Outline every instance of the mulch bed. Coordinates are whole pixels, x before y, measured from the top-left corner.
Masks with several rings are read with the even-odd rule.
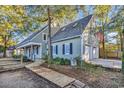
[[[54,70],[67,75],[76,79],[77,79],[86,84],[90,87],[93,88],[109,88],[124,87],[124,74],[123,76],[121,72],[120,72],[109,70],[104,68],[104,69],[100,67],[96,68],[95,69],[95,71],[91,71],[94,70],[94,68],[90,70],[85,69],[81,69],[65,65],[57,65],[53,64],[47,65],[49,64],[45,63],[43,64],[42,65],[42,66],[47,67]]]

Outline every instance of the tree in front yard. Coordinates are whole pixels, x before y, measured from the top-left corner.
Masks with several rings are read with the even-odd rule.
[[[3,53],[3,57],[6,57],[6,53],[7,47],[11,46],[11,45],[15,44],[15,42],[12,38],[13,34],[18,30],[19,32],[19,29],[23,27],[24,22],[27,22],[25,21],[24,20],[25,14],[25,10],[23,6],[10,6],[6,5],[8,6],[0,6],[0,36],[1,40],[0,41],[0,46],[1,44],[4,48]]]

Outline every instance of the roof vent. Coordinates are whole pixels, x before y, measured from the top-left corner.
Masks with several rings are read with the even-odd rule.
[[[72,26],[74,27],[77,26],[78,23],[76,23]]]

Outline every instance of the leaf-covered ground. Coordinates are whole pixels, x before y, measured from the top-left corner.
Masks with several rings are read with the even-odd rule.
[[[76,67],[76,68],[74,67],[62,65],[59,65],[51,64],[49,67],[50,68],[61,73],[65,74],[69,76],[77,79],[88,85],[89,87],[94,88],[107,88],[120,87],[124,87],[124,77],[121,72],[113,70],[106,69],[101,67],[89,65],[88,64],[84,64],[82,69],[80,69]],[[48,65],[47,63],[44,63],[43,66],[48,67]]]

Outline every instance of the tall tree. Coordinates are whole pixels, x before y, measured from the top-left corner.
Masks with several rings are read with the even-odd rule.
[[[116,30],[116,32],[117,30],[120,36],[121,45],[122,57],[122,71],[124,74],[124,6],[120,6],[117,13],[116,14],[112,19],[112,22],[110,23],[110,27]]]
[[[12,42],[12,38],[11,38],[14,32],[18,29],[22,28],[24,23],[24,21],[25,11],[23,6],[0,6],[0,37],[1,37],[3,42],[2,44],[4,48],[4,55],[2,56],[6,57],[6,53],[7,45],[12,43],[9,42]]]
[[[97,20],[98,24],[96,25],[99,25],[101,30],[104,37],[103,36],[103,41],[101,42],[103,47],[102,50],[103,48],[103,58],[105,58],[105,27],[107,23],[108,25],[109,16],[110,15],[108,15],[111,9],[111,6],[109,5],[99,5],[97,6],[96,6],[94,10],[94,14]]]

